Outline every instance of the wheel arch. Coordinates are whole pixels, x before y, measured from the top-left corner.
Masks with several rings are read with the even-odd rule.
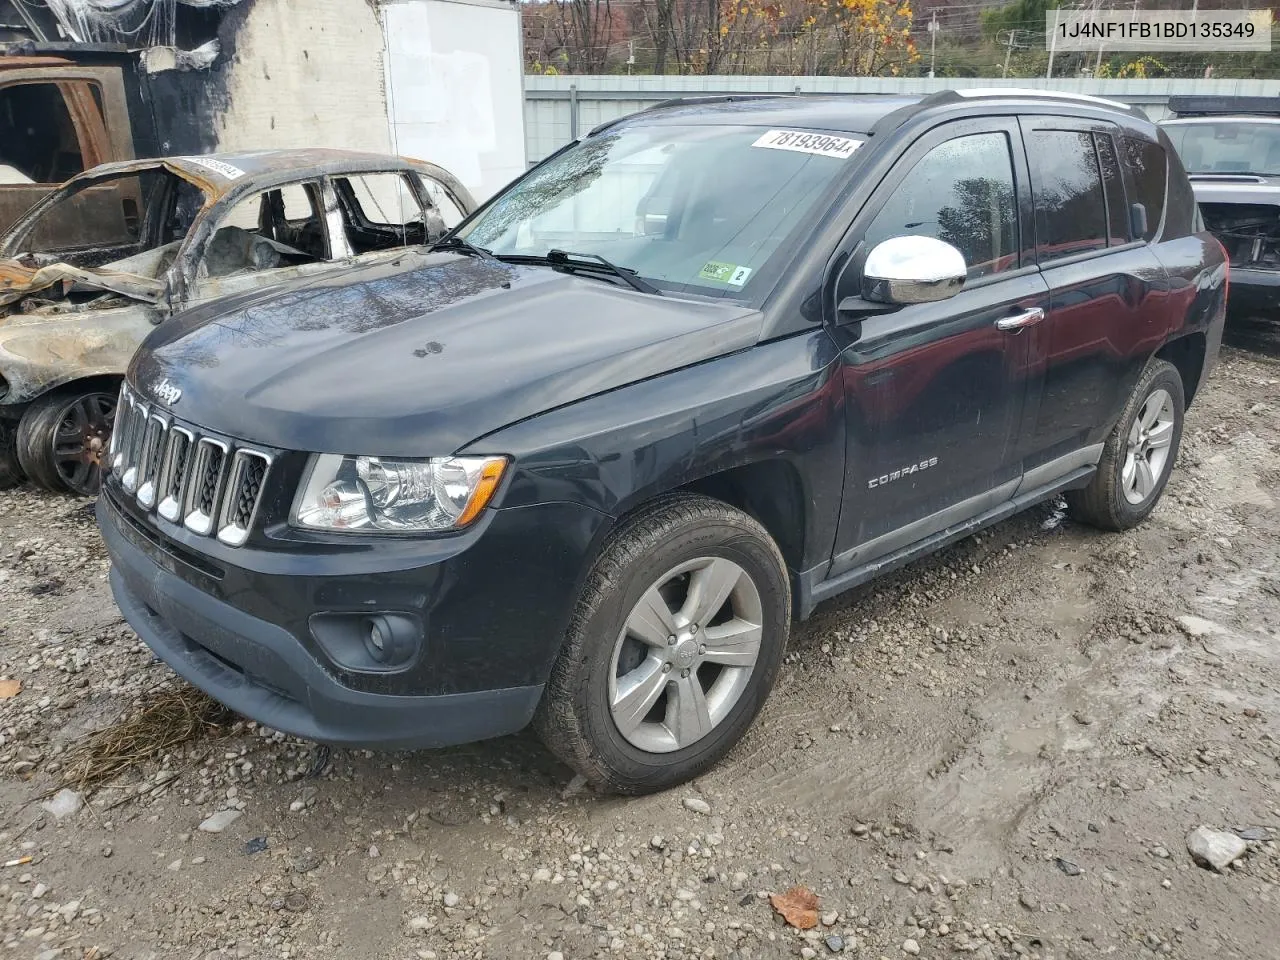
[[[1203,378],[1208,346],[1207,335],[1203,332],[1196,331],[1169,341],[1154,354],[1154,358],[1164,360],[1172,364],[1178,371],[1183,382],[1185,406],[1189,408]]]

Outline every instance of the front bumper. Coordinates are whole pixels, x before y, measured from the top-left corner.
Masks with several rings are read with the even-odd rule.
[[[110,484],[98,499],[97,516],[113,565],[110,581],[116,601],[136,633],[179,675],[236,711],[271,728],[327,744],[395,749],[435,747],[514,733],[530,722],[559,644],[577,586],[570,576],[558,590],[540,578],[562,576],[571,562],[582,563],[544,536],[536,548],[545,562],[532,564],[525,585],[493,583],[485,575],[485,541],[507,548],[527,525],[567,520],[561,505],[505,511],[461,554],[419,570],[362,571],[340,576],[261,573],[220,563],[200,571],[178,543],[167,542],[148,520],[126,512],[116,500],[119,494]],[[394,674],[356,674],[328,660],[306,627],[313,614],[385,601],[390,589],[404,606],[405,584],[420,579],[418,614],[427,626],[422,657],[413,669]],[[576,532],[585,550],[595,528],[590,516],[579,513],[578,522],[549,529]],[[503,606],[503,598],[540,598],[523,609]],[[313,565],[317,571],[333,571],[322,556]],[[484,633],[505,626],[496,636]]]
[[[1280,271],[1267,270],[1239,267],[1231,267],[1230,284],[1228,299],[1228,312],[1232,318],[1266,319],[1280,322]]]

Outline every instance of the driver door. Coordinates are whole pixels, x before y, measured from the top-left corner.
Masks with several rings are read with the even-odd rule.
[[[843,248],[850,253],[829,304],[862,293],[862,267],[870,250],[888,238],[915,235],[942,239],[963,253],[968,271],[962,291],[947,299],[888,308],[886,312],[832,318],[833,334],[840,345],[847,428],[846,487],[830,577],[887,557],[1010,500],[1023,473],[1012,444],[1031,384],[1040,375],[1021,324],[1034,323],[1048,307],[1048,289],[1030,253],[1030,194],[1021,138],[1015,119],[990,118],[945,124],[922,136],[901,156],[854,221]]]

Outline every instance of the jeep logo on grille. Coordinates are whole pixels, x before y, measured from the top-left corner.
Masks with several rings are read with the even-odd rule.
[[[166,378],[155,382],[152,386],[152,392],[158,401],[168,406],[176,404],[182,396],[182,390],[176,385]]]

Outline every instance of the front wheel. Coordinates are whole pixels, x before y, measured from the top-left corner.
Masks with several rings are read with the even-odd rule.
[[[50,490],[68,490],[82,496],[93,496],[98,492],[113,425],[117,396],[113,393],[72,387],[52,392],[35,400],[24,414],[17,431],[17,457],[24,471],[38,485]]]
[[[1134,527],[1151,513],[1163,492],[1178,454],[1185,410],[1185,395],[1181,375],[1173,365],[1164,360],[1153,360],[1146,368],[1105,445],[1097,470],[1088,487],[1067,493],[1068,505],[1076,518],[1103,529],[1119,532]]]
[[[776,544],[753,518],[719,501],[702,496],[678,495],[659,500],[623,523],[592,568],[534,722],[548,748],[598,788],[629,795],[663,790],[697,776],[724,757],[748,729],[776,681],[790,628],[790,590],[785,565]]]

